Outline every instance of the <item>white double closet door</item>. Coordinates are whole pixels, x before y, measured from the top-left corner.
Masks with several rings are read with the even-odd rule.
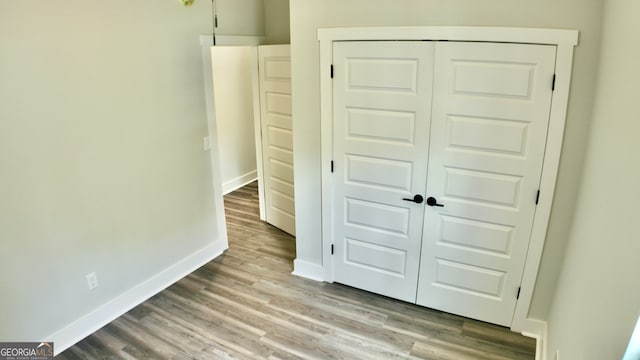
[[[512,321],[535,213],[549,118],[556,46],[492,43],[407,41],[379,42],[334,42],[333,115],[333,271],[334,281],[425,306],[509,327]]]

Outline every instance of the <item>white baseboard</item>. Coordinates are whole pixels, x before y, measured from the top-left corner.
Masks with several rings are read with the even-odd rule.
[[[217,257],[227,248],[227,241],[218,240],[212,244],[190,255],[145,281],[141,283],[63,328],[45,338],[55,343],[55,356],[135,307]]]
[[[227,181],[222,184],[223,190],[223,196],[246,185],[252,182],[257,180],[257,169],[250,172],[235,178]]]
[[[317,264],[311,263],[303,260],[295,259],[294,262],[294,270],[291,274],[313,280],[320,281],[324,281],[324,270],[322,266]]]
[[[533,319],[527,319],[527,329],[522,331],[522,335],[536,339],[536,355],[535,360],[546,360],[547,348],[547,323],[544,321]]]

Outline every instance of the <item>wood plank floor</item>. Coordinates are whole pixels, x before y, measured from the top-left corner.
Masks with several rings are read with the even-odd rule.
[[[290,275],[296,248],[294,238],[258,220],[256,182],[226,196],[225,201],[230,247],[224,254],[106,326],[59,355],[56,359],[448,359],[535,359],[535,341],[511,332],[507,329],[398,301],[341,285],[316,282]]]

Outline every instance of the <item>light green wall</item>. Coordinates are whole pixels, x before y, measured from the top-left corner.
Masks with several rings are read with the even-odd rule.
[[[640,200],[640,168],[638,160],[640,125],[637,85],[640,80],[640,25],[638,18],[640,3],[635,0],[605,0],[601,59],[592,125],[573,226],[560,279],[548,322],[549,339],[548,348],[548,359],[553,359],[558,348],[562,360],[620,359],[640,311],[639,261],[640,253],[640,239],[637,226]]]
[[[211,48],[212,72],[216,121],[217,137],[220,155],[220,169],[223,192],[227,193],[246,183],[257,179],[257,172],[254,121],[253,80],[253,70],[257,65],[256,48],[247,46],[216,46]]]
[[[268,44],[288,44],[290,41],[290,23],[289,0],[264,0],[265,18],[265,35]]]
[[[289,0],[216,0],[216,9],[218,20],[218,26],[216,29],[216,35],[228,35],[261,36],[265,36],[265,44],[285,44],[289,43]]]
[[[542,0],[536,1],[514,0],[455,0],[447,1],[425,0],[322,0],[296,0],[290,2],[292,55],[294,143],[297,239],[297,260],[321,265],[321,258],[320,131],[319,58],[317,28],[325,27],[404,25],[470,25],[557,28],[576,29],[580,31],[580,43],[575,52],[573,78],[562,158],[547,240],[533,302],[531,316],[542,319],[546,318],[564,253],[565,243],[572,219],[576,193],[583,161],[583,154],[590,121],[599,46],[602,0]]]
[[[216,11],[218,19],[218,26],[216,29],[216,34],[221,35],[243,35],[264,36],[265,32],[265,17],[264,0],[216,0]]]
[[[0,224],[0,341],[38,341],[210,243],[217,235],[209,156],[203,149],[202,140],[207,134],[199,35],[211,32],[211,2],[199,1],[187,9],[175,1],[74,0],[52,1],[0,1]],[[84,274],[96,271],[100,286],[92,291],[88,290]]]

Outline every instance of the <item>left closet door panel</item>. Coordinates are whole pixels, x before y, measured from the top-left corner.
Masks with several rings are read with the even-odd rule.
[[[422,232],[424,202],[410,200],[425,195],[425,187],[429,141],[430,113],[434,46],[432,42],[345,42],[334,44],[333,115],[334,213],[334,281],[410,302],[415,302]]]

